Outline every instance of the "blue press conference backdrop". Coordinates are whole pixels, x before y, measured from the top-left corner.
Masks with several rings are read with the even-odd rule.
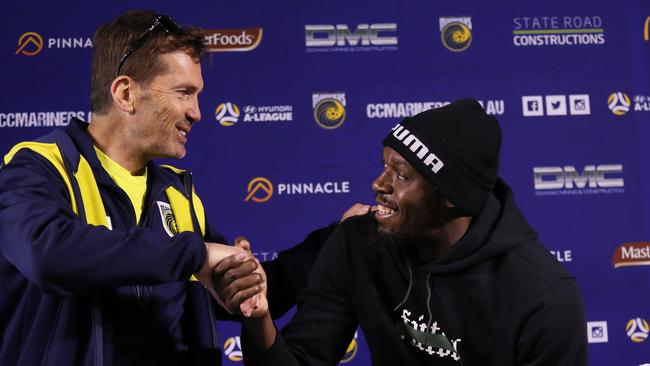
[[[402,117],[467,96],[478,98],[499,121],[503,132],[501,176],[513,187],[519,204],[549,250],[577,276],[584,299],[588,326],[590,366],[635,366],[649,363],[650,279],[650,147],[646,141],[650,134],[650,4],[647,0],[545,1],[333,1],[323,2],[282,0],[270,2],[239,1],[185,2],[136,1],[60,3],[28,1],[4,3],[0,18],[0,55],[4,86],[0,103],[0,150],[7,151],[14,143],[41,135],[58,126],[66,126],[71,116],[89,119],[91,37],[96,27],[127,9],[152,8],[204,29],[212,52],[202,68],[206,86],[200,98],[202,119],[191,131],[187,157],[176,165],[192,170],[211,222],[231,240],[238,235],[248,235],[260,260],[272,259],[278,251],[297,243],[311,230],[332,222],[352,203],[374,201],[370,183],[380,169],[380,141],[387,132]],[[226,364],[241,364],[238,325],[224,322],[220,326]],[[358,332],[343,360],[352,366],[371,363],[362,332]]]

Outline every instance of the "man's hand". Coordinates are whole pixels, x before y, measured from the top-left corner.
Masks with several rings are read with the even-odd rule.
[[[200,271],[194,275],[206,288],[221,306],[225,307],[223,301],[219,298],[214,290],[213,276],[213,272],[216,266],[226,257],[232,257],[232,260],[238,263],[244,263],[247,261],[252,261],[252,255],[244,249],[237,247],[221,244],[206,242],[205,245],[207,253],[205,261]]]
[[[240,237],[235,240],[235,246],[244,250],[248,254],[250,259],[244,261],[240,261],[236,254],[223,259],[217,266],[214,271],[214,288],[219,298],[223,300],[222,306],[231,313],[240,313],[246,317],[255,316],[268,311],[268,303],[265,296],[267,287],[266,280],[266,276],[259,262],[252,254],[250,250],[250,244],[247,239]]]
[[[344,212],[342,216],[340,221],[342,222],[349,218],[353,216],[358,216],[367,214],[372,211],[376,211],[377,210],[377,206],[364,205],[366,204],[357,203],[352,206],[347,210]]]

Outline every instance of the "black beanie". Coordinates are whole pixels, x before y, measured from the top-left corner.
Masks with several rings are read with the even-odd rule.
[[[501,134],[496,118],[487,115],[479,103],[472,99],[463,99],[442,107],[426,111],[405,119],[394,127],[383,142],[384,146],[392,148],[404,158],[448,200],[467,215],[476,215],[480,211],[495,183],[498,171]]]

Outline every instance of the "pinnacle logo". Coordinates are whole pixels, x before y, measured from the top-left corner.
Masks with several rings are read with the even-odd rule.
[[[439,17],[439,23],[442,43],[449,51],[458,52],[464,51],[471,45],[472,37],[472,28],[471,17]]]
[[[643,342],[647,339],[650,332],[650,327],[647,321],[642,318],[639,317],[629,320],[626,326],[627,335],[633,342],[638,343]]]
[[[26,32],[19,38],[18,43],[18,49],[16,50],[15,55],[21,54],[27,56],[34,56],[41,52],[43,47],[44,43],[43,39],[41,35],[35,32]]]
[[[227,339],[223,346],[224,350],[224,354],[227,356],[230,361],[237,362],[241,362],[243,359],[243,355],[241,347],[240,339],[239,335],[234,337],[231,337]]]
[[[632,242],[628,243],[624,243],[617,248],[612,259],[613,265],[616,268],[627,266],[646,266],[650,265],[650,242]]]
[[[267,201],[272,197],[273,193],[273,186],[271,182],[266,178],[262,177],[256,177],[249,182],[247,189],[248,194],[245,199],[245,202],[251,201],[258,203],[263,203]]]
[[[258,27],[256,28],[234,29],[210,30],[206,30],[204,38],[205,38],[208,52],[242,52],[251,51],[257,48],[262,40],[263,28]]]
[[[346,115],[346,109],[345,111],[346,102],[345,93],[314,93],[312,96],[312,102],[314,110],[314,118],[319,126],[325,129],[336,129],[344,122]]]
[[[157,203],[161,217],[163,227],[169,236],[172,237],[179,232],[176,224],[173,213],[169,204],[161,201],[157,201]]]
[[[237,122],[240,115],[239,107],[236,104],[229,102],[219,104],[215,110],[215,118],[221,125],[227,127],[232,126]]]
[[[608,107],[614,115],[620,116],[625,115],[630,109],[631,101],[628,95],[622,92],[614,92],[609,95],[608,100]]]
[[[355,334],[344,355],[340,362],[342,365],[342,363],[346,363],[352,360],[356,355],[358,351],[358,341],[357,343],[358,334],[356,331]]]

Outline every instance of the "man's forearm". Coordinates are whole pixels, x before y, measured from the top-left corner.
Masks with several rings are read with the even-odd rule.
[[[271,348],[275,342],[276,334],[276,330],[269,312],[267,312],[264,316],[257,318],[245,318],[243,325],[243,334],[250,344],[257,349],[262,351]]]

